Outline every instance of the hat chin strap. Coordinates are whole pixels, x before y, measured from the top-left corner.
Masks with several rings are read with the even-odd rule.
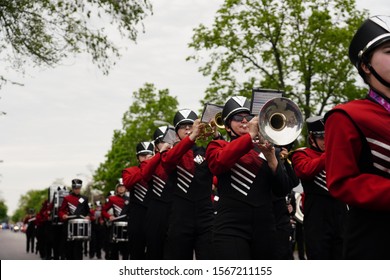
[[[380,83],[388,88],[390,88],[390,83],[383,79],[375,70],[370,63],[365,64],[367,65],[367,66],[370,71]]]

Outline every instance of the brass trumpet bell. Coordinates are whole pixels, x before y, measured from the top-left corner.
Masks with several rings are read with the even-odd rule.
[[[224,123],[222,117],[222,112],[218,112],[210,122],[210,127],[213,127],[215,125],[217,128],[222,129],[224,128]]]
[[[283,146],[292,143],[301,133],[303,125],[303,116],[298,106],[292,100],[282,97],[278,98],[273,98],[264,104],[259,113],[259,134],[270,142],[276,145]]]

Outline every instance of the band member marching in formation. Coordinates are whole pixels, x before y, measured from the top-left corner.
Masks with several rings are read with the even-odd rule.
[[[211,246],[211,232],[214,213],[211,198],[213,176],[208,167],[205,157],[205,148],[197,146],[195,142],[200,133],[200,121],[194,111],[186,109],[182,109],[177,112],[174,117],[174,122],[175,130],[180,141],[161,158],[162,164],[165,169],[176,168],[172,174],[175,183],[172,207],[169,224],[165,253],[165,259],[179,259],[190,260],[194,258],[194,252],[196,259],[212,259]]]
[[[129,259],[128,227],[129,203],[129,198],[126,194],[126,189],[121,178],[115,188],[115,195],[109,196],[107,202],[103,205],[102,212],[103,217],[107,219],[111,224],[109,232],[110,232],[109,239],[109,259],[116,260],[120,258],[119,254],[121,254],[123,260]],[[111,215],[109,212],[111,208],[113,210]]]
[[[293,226],[290,219],[290,212],[288,208],[289,204],[288,196],[279,196],[273,195],[273,206],[276,223],[276,236],[275,259],[291,259],[293,254],[292,248],[293,230]],[[291,181],[290,188],[290,193],[293,187],[299,186],[299,179],[297,178],[289,160],[288,157],[289,152],[286,147],[276,147],[275,149],[277,154],[279,152],[280,159],[286,170]]]
[[[104,244],[106,236],[105,231],[106,231],[102,214],[102,206],[100,201],[96,201],[95,204],[95,208],[90,209],[91,229],[91,239],[89,245],[89,258],[93,259],[96,255],[97,259],[101,259],[102,257],[102,249],[104,248]]]
[[[36,216],[36,230],[37,246],[37,250],[39,254],[41,259],[50,259],[49,251],[47,241],[48,237],[47,235],[48,229],[47,229],[50,224],[49,217],[50,216],[49,207],[50,202],[47,198],[42,204],[40,209]]]
[[[348,204],[350,208],[347,219],[344,252],[344,259],[390,259],[390,241],[389,237],[390,227],[390,68],[390,16],[375,16],[366,20],[356,32],[350,44],[349,51],[349,57],[352,63],[358,70],[364,81],[369,87],[369,91],[365,99],[352,101],[346,104],[337,106],[326,114],[326,146],[327,150],[326,161],[327,182],[330,193],[337,198]]]
[[[307,118],[306,122],[309,135],[308,140],[310,147],[296,150],[292,156],[292,161],[296,175],[300,178],[305,194],[304,208],[305,210],[303,226],[304,224],[304,229],[307,258],[327,260],[332,259],[338,259],[342,258],[343,229],[345,217],[347,209],[346,205],[330,195],[326,185],[327,179],[325,168],[325,130],[323,118],[319,116]]]
[[[59,210],[59,216],[62,221],[66,221],[69,235],[69,231],[69,226],[73,224],[74,219],[80,220],[81,224],[75,223],[75,225],[78,225],[84,229],[84,227],[88,228],[90,218],[89,215],[90,209],[88,203],[88,198],[80,194],[82,185],[82,180],[78,179],[72,179],[72,192],[68,195],[64,197],[62,204]],[[69,239],[68,235],[68,239],[66,243],[66,258],[69,260],[83,260],[83,246],[84,236],[80,239]],[[86,236],[84,237],[88,238],[90,237]]]
[[[34,253],[35,247],[36,224],[36,218],[34,209],[29,209],[27,214],[26,215],[23,220],[23,226],[27,228],[25,232],[26,236],[26,252],[29,253],[31,248],[31,253]]]
[[[147,203],[148,181],[144,179],[144,175],[142,172],[142,167],[149,163],[148,159],[152,158],[154,154],[154,146],[152,142],[139,142],[136,147],[136,154],[139,164],[139,165],[124,169],[122,173],[123,184],[130,193],[129,229],[128,236],[129,234],[130,252],[130,259],[139,260],[145,259],[146,247],[145,222],[147,207]],[[155,167],[158,163],[159,159],[152,161],[154,167],[150,166],[150,170],[154,171]]]
[[[219,201],[213,231],[213,248],[216,259],[275,259],[275,238],[276,228],[273,210],[273,193],[277,196],[285,196],[291,188],[291,183],[283,164],[279,164],[279,155],[275,155],[275,148],[266,141],[260,144],[254,142],[259,136],[258,117],[253,118],[250,114],[250,103],[248,99],[242,96],[236,96],[229,99],[223,107],[222,116],[226,130],[231,139],[230,143],[224,140],[214,140],[209,143],[206,152],[206,156],[211,172],[218,177]]]
[[[150,161],[157,161],[157,166],[153,166],[156,164],[148,164],[143,167],[145,180],[149,181],[149,189],[148,194],[149,198],[145,224],[146,242],[146,259],[161,260],[164,256],[164,247],[168,228],[168,224],[171,208],[173,189],[173,182],[169,175],[173,169],[164,169],[161,163],[161,157],[165,156],[170,146],[170,144],[163,141],[164,136],[170,128],[169,126],[163,126],[156,129],[153,135],[156,155]]]

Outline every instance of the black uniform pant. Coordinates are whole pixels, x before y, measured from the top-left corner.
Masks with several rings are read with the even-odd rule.
[[[130,248],[130,260],[144,260],[146,257],[146,243],[145,226],[145,222],[147,210],[145,206],[138,204],[134,203],[130,208],[129,220],[128,225],[128,229]]]
[[[105,238],[105,230],[104,226],[100,224],[96,224],[96,222],[93,222],[91,226],[91,238],[89,248],[90,249],[89,253],[89,257],[92,258],[95,256],[99,259],[101,259],[102,255],[102,250],[104,246]]]
[[[112,242],[110,245],[110,257],[109,259],[113,260],[117,260],[121,259],[124,260],[128,260],[129,258],[129,243],[126,241],[122,241],[124,242]]]
[[[31,227],[36,227],[33,225],[28,225],[28,227],[26,233],[26,251],[27,253],[30,252],[30,248],[31,248],[31,252],[34,253],[35,239],[35,229],[28,229]]]
[[[275,259],[275,238],[276,230],[274,214],[271,202],[263,207],[257,207],[251,206],[243,202],[234,200],[230,198],[220,198],[217,209],[217,213],[213,229],[213,240],[212,240],[215,258],[219,260],[226,259],[234,260],[263,259]]]
[[[344,248],[344,253],[343,258],[351,260],[390,260],[390,241],[389,237],[390,227],[390,211],[370,211],[370,210],[351,207],[351,208],[347,216],[346,229],[346,234]]]
[[[165,202],[155,199],[151,199],[149,202],[146,217],[145,231],[146,233],[146,258],[150,260],[162,260],[164,255],[164,246],[167,234],[171,204],[170,202]]]
[[[192,201],[176,196],[175,196],[173,200],[168,231],[164,259],[173,259],[190,260],[194,259],[194,252],[195,254],[195,259],[204,260],[212,259],[212,249],[211,244],[212,232],[212,228],[214,217],[214,212],[211,200],[209,197],[199,201]]]
[[[82,260],[83,258],[83,245],[84,241],[82,240],[75,240],[71,241],[67,241],[66,244],[66,259],[69,260]]]
[[[346,206],[340,202],[329,196],[306,194],[305,198],[304,229],[305,242],[307,258],[311,260],[333,260],[342,259],[343,238],[346,210]]]

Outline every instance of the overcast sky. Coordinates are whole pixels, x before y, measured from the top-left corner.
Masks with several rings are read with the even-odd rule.
[[[104,156],[110,148],[113,129],[120,129],[122,116],[131,104],[132,93],[140,88],[147,82],[154,83],[158,89],[169,88],[171,95],[178,97],[180,108],[199,109],[201,99],[209,81],[196,70],[201,65],[184,59],[193,52],[187,46],[193,34],[192,30],[201,23],[210,25],[222,0],[152,0],[154,14],[144,21],[146,34],[140,34],[137,44],[128,44],[121,59],[107,77],[103,76],[96,66],[92,64],[87,56],[81,56],[67,61],[61,66],[54,69],[29,71],[27,76],[16,77],[24,86],[6,85],[0,92],[0,112],[4,111],[8,114],[0,116],[0,197],[6,200],[10,216],[17,207],[20,196],[31,189],[40,190],[49,187],[56,179],[62,179],[68,186],[75,176],[87,182],[91,175],[90,168],[95,169],[105,160]],[[387,0],[357,0],[358,8],[368,9],[372,15],[377,14],[390,15],[390,10]]]

